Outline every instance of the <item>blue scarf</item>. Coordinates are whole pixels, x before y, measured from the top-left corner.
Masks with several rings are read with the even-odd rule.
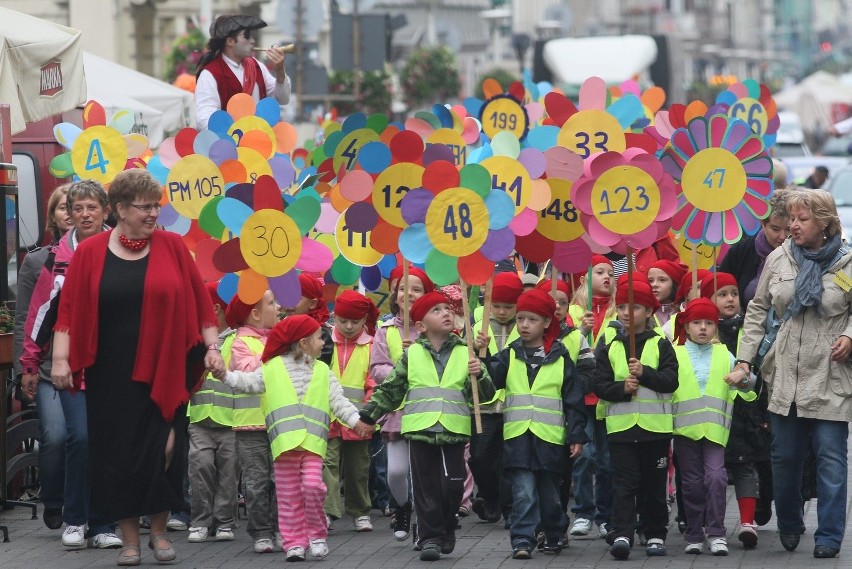
[[[794,316],[810,306],[816,309],[818,315],[822,316],[821,299],[823,291],[822,276],[849,250],[842,246],[839,233],[826,241],[820,249],[813,251],[802,248],[791,240],[791,250],[794,259],[799,266],[799,271],[795,279],[795,292],[788,309],[790,316]]]

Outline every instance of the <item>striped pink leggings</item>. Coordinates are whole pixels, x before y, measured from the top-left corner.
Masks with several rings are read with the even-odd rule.
[[[324,502],[327,489],[322,480],[323,458],[311,452],[291,450],[280,455],[274,462],[274,472],[276,493],[278,504],[278,523],[284,550],[297,546],[308,547],[311,540],[327,538],[327,528],[324,507]]]

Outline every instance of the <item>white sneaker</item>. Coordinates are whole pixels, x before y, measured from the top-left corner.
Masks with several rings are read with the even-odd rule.
[[[108,533],[104,532],[96,535],[88,539],[88,543],[87,544],[89,548],[104,549],[110,549],[121,548],[123,544],[122,540],[113,533]]]
[[[273,540],[270,538],[261,538],[254,540],[253,548],[255,552],[260,554],[265,553],[270,553],[275,551]]]
[[[215,541],[233,541],[235,538],[232,528],[217,528],[215,535]]]
[[[325,558],[328,555],[329,551],[327,543],[325,539],[315,539],[310,542],[310,553],[314,558],[321,559]],[[288,560],[289,558],[289,551],[288,553]]]
[[[167,522],[167,529],[170,531],[187,531],[188,527],[187,523],[176,517],[170,517]]]
[[[599,538],[604,539],[606,538],[608,534],[612,531],[611,525],[606,522],[602,522],[604,523],[599,524]]]
[[[703,543],[690,543],[685,546],[685,554],[693,554],[695,555],[703,553]]]
[[[355,532],[369,532],[373,530],[373,527],[369,516],[361,516],[354,519]]]
[[[189,534],[187,540],[191,543],[200,543],[206,541],[208,534],[208,528],[204,527],[189,527]]]
[[[86,545],[85,532],[85,526],[81,526],[67,525],[62,535],[62,542],[63,546],[73,548],[81,548]]]
[[[746,523],[742,523],[738,532],[738,538],[747,550],[756,546],[758,541],[758,536],[755,524]]]
[[[575,536],[586,536],[590,533],[592,526],[592,521],[588,519],[582,518],[577,518],[573,523],[570,529],[570,535]]]
[[[333,528],[333,519],[327,514],[326,513],[327,529],[329,531],[331,531]]]
[[[724,556],[728,555],[728,548],[726,540],[724,537],[718,537],[709,540],[710,552],[715,556]]]
[[[286,561],[305,561],[305,548],[300,546],[295,546],[287,549],[286,556]]]

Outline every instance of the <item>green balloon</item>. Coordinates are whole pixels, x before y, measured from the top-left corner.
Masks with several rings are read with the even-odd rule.
[[[427,256],[425,263],[426,272],[429,277],[436,285],[443,286],[456,282],[459,278],[457,267],[458,258],[446,255],[437,249],[433,249]]]
[[[334,156],[336,149],[338,145],[346,135],[346,134],[341,131],[336,131],[328,135],[323,145],[324,152],[327,157]]]
[[[362,268],[351,263],[340,254],[334,261],[331,268],[331,275],[335,282],[341,285],[348,286],[357,283]]]
[[[198,222],[200,228],[213,238],[220,239],[226,228],[219,217],[217,211],[217,204],[224,198],[221,196],[216,196],[207,203],[202,209],[199,215]]]
[[[370,115],[367,119],[365,127],[379,134],[383,132],[390,122],[388,117],[383,114],[378,113]]]
[[[432,126],[436,129],[439,129],[443,127],[439,119],[435,115],[430,112],[424,111],[419,111],[415,113],[414,117],[423,120]]]
[[[472,163],[461,168],[460,173],[460,186],[470,189],[484,199],[487,197],[492,188],[492,178],[491,174],[482,164]]]
[[[71,159],[71,152],[65,152],[54,157],[49,164],[49,170],[52,175],[57,178],[66,178],[74,175],[75,171]]]
[[[285,211],[296,224],[299,228],[301,235],[305,235],[314,227],[321,213],[321,207],[319,201],[309,196],[301,197],[301,191],[296,200],[288,205]]]
[[[315,148],[311,154],[311,164],[314,166],[318,166],[328,158],[324,150],[324,146],[319,146]]]

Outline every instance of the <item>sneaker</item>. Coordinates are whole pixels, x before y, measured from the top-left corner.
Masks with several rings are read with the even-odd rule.
[[[46,527],[53,530],[61,528],[63,523],[62,518],[62,508],[45,508],[43,512],[43,521]]]
[[[270,538],[259,538],[254,541],[253,547],[255,552],[261,554],[266,553],[270,553],[275,551],[273,540]]]
[[[570,535],[575,536],[586,536],[590,533],[592,526],[592,521],[589,519],[581,518],[577,518],[572,525],[570,529]]]
[[[354,523],[356,533],[357,532],[369,532],[373,530],[373,527],[369,516],[362,516],[355,518]]]
[[[482,497],[477,497],[472,503],[471,510],[478,516],[480,520],[485,521],[487,520],[486,513],[486,502]]]
[[[531,559],[532,555],[531,548],[526,544],[521,544],[514,547],[512,553],[512,559],[526,560]]]
[[[187,531],[188,527],[188,524],[179,518],[174,516],[168,519],[167,524],[167,531]]]
[[[757,544],[758,540],[758,536],[755,524],[744,523],[739,526],[738,538],[746,549],[754,548]]]
[[[411,532],[411,505],[409,501],[405,505],[396,508],[393,525],[392,526],[394,537],[397,541],[405,541]]]
[[[150,530],[150,518],[147,516],[142,516],[139,523],[140,529],[146,529]]]
[[[542,549],[543,553],[550,555],[556,555],[560,553],[563,549],[567,543],[563,539],[559,538],[555,539],[549,538],[545,540]]]
[[[305,548],[300,546],[295,546],[287,549],[286,556],[286,561],[290,562],[305,561]]]
[[[469,516],[471,512],[469,508],[465,506],[460,506],[458,510],[457,515],[459,518],[464,518]]]
[[[410,533],[413,545],[413,549],[416,551],[421,551],[422,547],[420,543],[417,523],[411,524],[411,529]]]
[[[629,539],[626,537],[617,537],[614,541],[610,548],[611,555],[616,559],[623,560],[628,558],[631,550],[631,545]]]
[[[326,540],[322,538],[319,539],[311,540],[310,545],[310,552],[311,556],[317,559],[322,559],[326,557],[329,553],[329,549]]]
[[[393,510],[387,505],[382,508],[381,509],[385,517],[391,517],[393,514]]]
[[[438,544],[434,543],[427,543],[422,545],[422,549],[419,556],[421,561],[436,561],[440,559],[441,555],[440,548]]]
[[[648,540],[646,548],[646,552],[647,556],[665,556],[667,552],[666,549],[664,540],[657,538],[652,538]]]
[[[728,556],[728,548],[726,540],[724,537],[717,537],[709,540],[709,545],[711,554],[715,556]]]
[[[217,528],[215,535],[215,541],[234,541],[235,537],[232,528]]]
[[[121,548],[123,544],[122,540],[113,533],[104,532],[96,535],[88,539],[87,544],[88,548],[103,549],[112,549]]]
[[[86,545],[85,532],[85,527],[83,526],[67,525],[62,535],[62,542],[63,546],[73,548],[81,548]]]
[[[703,553],[703,543],[688,543],[685,548],[685,553],[690,554],[697,555]]]
[[[599,524],[599,538],[604,539],[606,538],[608,534],[612,531],[611,525],[606,522],[602,522],[604,523]]]
[[[187,540],[191,543],[200,543],[206,541],[208,534],[208,528],[204,527],[189,527],[189,534]]]
[[[326,514],[327,530],[327,531],[331,531],[333,528],[333,519],[330,515]]]

